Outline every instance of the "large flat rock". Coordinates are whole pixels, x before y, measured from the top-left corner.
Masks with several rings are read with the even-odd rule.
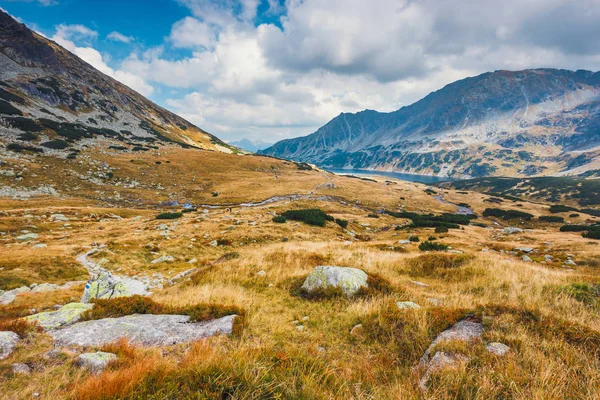
[[[302,289],[311,292],[320,289],[325,289],[333,287],[342,289],[345,295],[350,296],[354,295],[359,289],[368,287],[368,277],[366,273],[360,269],[335,266],[317,266],[308,276],[302,286]]]
[[[189,316],[181,315],[133,315],[116,318],[108,318],[92,321],[80,322],[65,328],[49,332],[58,346],[71,346],[94,347],[114,342],[122,338],[126,338],[132,343],[145,346],[164,346],[193,341],[215,335],[232,333],[234,319],[236,315],[232,315],[209,321],[194,323],[189,323]]]

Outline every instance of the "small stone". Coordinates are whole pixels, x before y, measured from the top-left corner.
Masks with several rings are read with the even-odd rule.
[[[523,229],[514,227],[508,227],[503,230],[503,231],[505,234],[509,234],[522,233],[523,231]]]
[[[502,343],[497,342],[493,342],[486,345],[486,349],[491,353],[495,355],[502,356],[504,356],[509,350],[510,352],[510,347]]]
[[[68,219],[64,214],[52,214],[50,217],[51,220],[55,222],[65,222],[69,221],[69,217]]]
[[[33,244],[32,249],[37,249],[46,248],[48,247],[47,244],[43,243],[39,243],[34,245]]]
[[[160,263],[171,262],[175,261],[175,258],[172,256],[167,256],[165,255],[151,261],[151,264],[156,264]]]
[[[257,276],[261,277],[265,277],[266,276],[266,272],[263,270],[257,272]]]
[[[302,331],[304,330],[304,326],[302,325],[297,325],[296,328],[298,331]]]
[[[34,240],[38,239],[39,235],[35,233],[29,233],[27,234],[21,235],[16,238],[19,241],[27,241]]]
[[[528,254],[534,251],[534,249],[530,247],[520,247],[513,250],[518,251],[520,251]]]
[[[2,331],[0,334],[0,360],[4,359],[11,355],[15,351],[16,347],[20,340],[19,336],[15,333],[10,331]]]
[[[94,374],[98,374],[102,372],[108,365],[112,361],[116,360],[117,356],[113,353],[101,352],[96,352],[94,353],[85,353],[77,357],[75,361],[76,365],[87,369]]]
[[[397,307],[400,309],[417,309],[421,308],[419,305],[411,301],[404,301],[400,302],[397,302]]]
[[[428,285],[424,283],[417,281],[409,281],[413,284],[417,286],[424,287],[428,287]]]
[[[363,325],[361,324],[357,324],[351,329],[350,334],[353,335],[359,335],[363,333],[364,331]]]
[[[523,255],[522,258],[521,258],[523,262],[531,262],[533,261],[529,256],[525,255]]]
[[[12,370],[13,374],[25,374],[27,375],[31,373],[31,369],[28,365],[21,363],[16,363],[12,364]]]

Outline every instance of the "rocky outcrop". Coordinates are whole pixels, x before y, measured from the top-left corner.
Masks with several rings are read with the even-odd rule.
[[[302,289],[310,293],[319,290],[334,288],[340,288],[346,296],[351,296],[355,294],[362,288],[368,288],[368,278],[367,274],[363,271],[359,269],[335,266],[318,266],[311,272],[302,285]]]
[[[234,320],[236,316],[232,315],[205,322],[189,323],[189,316],[181,315],[131,315],[117,318],[108,318],[90,321],[80,322],[65,328],[49,332],[57,346],[71,346],[94,347],[114,342],[122,338],[126,339],[132,343],[144,346],[164,346],[193,341],[215,335],[232,333]]]
[[[0,360],[4,359],[11,355],[20,341],[19,337],[16,333],[8,331],[2,331],[0,334]]]
[[[82,313],[92,308],[93,304],[75,303],[69,303],[56,311],[44,312],[25,317],[24,319],[30,322],[35,322],[45,330],[52,330],[75,323],[79,320]]]

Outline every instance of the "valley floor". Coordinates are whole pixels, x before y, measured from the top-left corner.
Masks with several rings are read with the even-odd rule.
[[[600,399],[600,241],[583,238],[579,232],[559,232],[560,224],[531,221],[522,222],[480,217],[490,205],[488,195],[435,188],[436,193],[427,193],[425,185],[388,180],[369,181],[298,169],[293,164],[247,157],[243,168],[252,173],[223,177],[197,171],[198,194],[184,194],[196,204],[236,204],[289,195],[263,205],[197,209],[171,221],[155,219],[165,208],[156,205],[166,200],[163,191],[135,189],[110,202],[82,194],[84,187],[58,197],[33,197],[28,200],[0,200],[0,289],[8,290],[37,283],[74,284],[58,291],[20,293],[10,304],[0,306],[0,328],[21,326],[22,340],[13,354],[0,361],[1,398],[154,399],[194,398],[383,399]],[[97,247],[89,259],[116,274],[150,283],[153,302],[176,308],[206,304],[243,310],[242,326],[229,336],[217,336],[189,344],[155,348],[120,342],[93,349],[113,352],[119,357],[102,373],[94,376],[73,363],[81,348],[55,348],[48,334],[16,323],[17,318],[79,300],[89,273],[77,257]],[[361,268],[381,284],[363,296],[305,298],[298,289],[306,277],[319,264]],[[483,336],[469,344],[453,340],[436,349],[465,354],[468,360],[455,368],[435,370],[427,379],[425,392],[419,385],[424,373],[417,364],[437,335],[463,319],[483,323]],[[454,213],[462,202],[480,216],[473,224],[436,234],[433,228],[406,228],[410,220],[380,213],[382,209],[423,213]],[[273,217],[291,209],[318,208],[337,219],[350,221],[345,229],[332,221],[321,227],[290,221],[275,224]],[[167,193],[174,193],[171,183],[184,190],[184,172],[178,176],[180,159],[172,158],[172,178],[159,178]],[[547,206],[524,201],[502,205],[538,216],[549,215]],[[139,167],[160,175],[162,168],[116,159],[107,161],[117,169]],[[418,245],[429,240],[450,246],[450,252],[424,252]],[[511,349],[502,357],[487,352],[486,343],[501,342]],[[26,374],[13,373],[12,364],[25,363],[31,370]],[[399,301],[413,301],[422,307],[415,309],[398,309]],[[196,269],[179,281],[169,282],[173,277],[192,268]],[[565,217],[572,223],[582,223],[591,216]],[[419,237],[419,242],[400,243],[411,235]],[[138,196],[145,201],[128,205]],[[164,255],[166,262],[151,262]],[[505,227],[519,227],[512,234]],[[17,239],[33,232],[35,237]]]

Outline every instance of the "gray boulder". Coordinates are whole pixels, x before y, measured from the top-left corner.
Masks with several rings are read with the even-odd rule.
[[[529,256],[525,255],[522,256],[522,261],[525,262],[531,262],[533,261]]]
[[[56,311],[39,313],[25,317],[24,319],[32,322],[36,322],[45,330],[52,330],[60,327],[69,325],[79,321],[81,314],[86,311],[92,308],[93,304],[77,303],[69,303]]]
[[[144,295],[148,294],[147,285],[142,282],[132,278],[116,277],[108,272],[102,272],[95,277],[89,280],[85,286],[83,295],[81,301],[83,303],[88,303],[93,299],[99,298],[102,299],[107,299],[130,296],[138,294],[140,295]]]
[[[172,256],[162,256],[158,258],[151,261],[151,264],[156,264],[160,263],[171,262],[175,261],[175,258]]]
[[[311,292],[319,289],[336,288],[341,288],[346,296],[353,296],[359,289],[368,287],[367,281],[368,277],[366,273],[359,269],[334,266],[317,266],[308,276],[302,286],[302,289]]]
[[[231,334],[235,315],[228,316],[206,322],[190,323],[189,316],[179,315],[131,315],[123,317],[102,319],[91,321],[80,322],[65,328],[49,332],[58,346],[99,346],[117,341],[122,338],[126,338],[132,343],[145,346],[164,346],[188,342],[220,334]]]
[[[19,336],[15,333],[10,331],[2,331],[0,334],[0,360],[4,359],[11,355],[15,351],[16,347],[20,340]]]
[[[13,374],[17,375],[18,374],[22,374],[26,375],[30,374],[32,370],[31,369],[28,365],[21,363],[15,363],[13,364],[12,365],[12,370]]]
[[[498,356],[504,356],[509,350],[510,352],[510,347],[502,343],[497,342],[493,342],[486,345],[486,349],[491,353]]]
[[[432,373],[444,368],[454,368],[470,359],[465,355],[460,353],[450,353],[441,351],[431,354],[435,346],[446,341],[455,341],[470,342],[480,340],[484,330],[482,323],[466,320],[458,322],[448,330],[444,331],[438,335],[425,352],[420,361],[418,367],[425,368],[425,372],[420,381],[420,387],[424,392],[427,388],[427,382]]]
[[[116,354],[105,352],[97,352],[93,353],[85,353],[78,356],[75,361],[75,364],[83,368],[87,369],[93,374],[98,374],[102,372],[108,365],[112,361],[116,360],[117,358]]]
[[[11,303],[15,300],[17,295],[22,293],[29,292],[30,288],[26,286],[22,286],[22,287],[10,290],[5,292],[0,295],[0,304],[2,305],[6,305]]]

